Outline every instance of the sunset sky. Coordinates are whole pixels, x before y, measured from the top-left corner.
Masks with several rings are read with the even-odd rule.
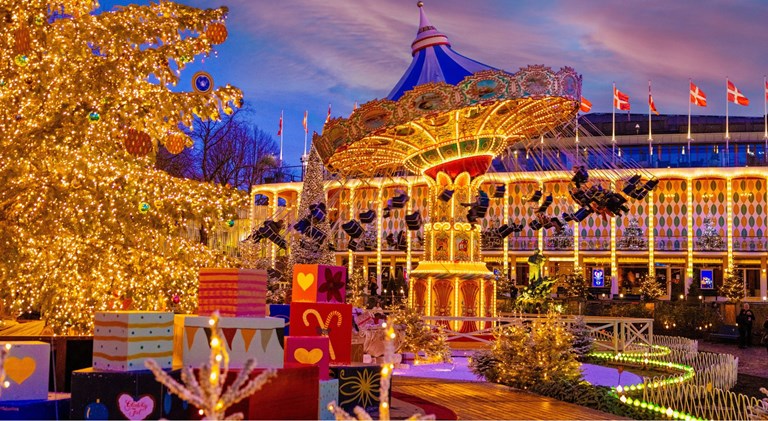
[[[488,65],[512,72],[527,64],[544,64],[556,69],[569,65],[583,75],[583,95],[593,103],[593,112],[611,112],[611,82],[630,96],[632,112],[647,113],[647,84],[652,80],[654,101],[661,114],[688,113],[688,78],[692,79],[708,96],[709,107],[694,109],[693,114],[725,115],[726,76],[752,101],[748,107],[730,104],[730,115],[762,117],[764,101],[763,77],[768,71],[768,31],[765,20],[768,15],[768,2],[740,0],[647,0],[641,1],[559,0],[514,1],[508,0],[425,0],[425,10],[433,25],[448,37],[455,51]],[[309,131],[321,131],[330,102],[333,116],[347,116],[355,104],[386,96],[411,62],[410,46],[418,27],[418,11],[415,0],[278,0],[184,0],[180,2],[200,7],[229,6],[229,40],[217,48],[218,55],[189,66],[182,76],[187,86],[194,71],[205,70],[213,75],[216,85],[231,84],[241,88],[252,111],[251,119],[275,138],[281,109],[285,111],[284,136],[284,157],[288,164],[298,164],[303,147],[303,110],[309,110]],[[101,1],[103,9],[108,10],[123,0]]]

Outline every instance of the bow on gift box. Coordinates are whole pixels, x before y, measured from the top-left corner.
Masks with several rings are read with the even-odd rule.
[[[308,318],[308,315],[314,315],[318,323],[318,334],[322,336],[329,336],[331,321],[335,315],[337,322],[336,327],[341,327],[342,323],[342,316],[340,312],[335,310],[330,312],[327,316],[324,323],[321,316],[317,310],[313,309],[307,309],[304,313],[302,318],[305,326],[309,327],[310,325]],[[331,360],[335,360],[335,355],[332,343],[329,339],[329,353]]]
[[[341,296],[341,289],[346,285],[341,279],[343,274],[342,271],[337,271],[334,275],[334,271],[329,268],[325,268],[325,276],[326,282],[317,289],[319,293],[326,292],[326,301],[331,302],[332,298],[336,302],[343,303],[344,301]]]

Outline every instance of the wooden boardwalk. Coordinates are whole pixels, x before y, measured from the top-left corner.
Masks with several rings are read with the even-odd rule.
[[[514,390],[502,385],[482,382],[467,382],[394,376],[392,386],[393,390],[415,396],[446,407],[455,412],[461,420],[517,420],[521,419],[532,420],[598,420],[621,419],[616,416],[580,406],[533,394]]]

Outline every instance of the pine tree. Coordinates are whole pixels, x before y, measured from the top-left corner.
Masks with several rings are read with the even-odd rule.
[[[617,243],[617,248],[625,250],[641,250],[647,248],[647,242],[643,231],[639,226],[639,221],[635,218],[631,218],[628,225],[624,230],[621,237]]]
[[[572,337],[572,348],[578,360],[582,360],[594,349],[594,339],[591,335],[588,327],[582,317],[577,317],[573,323],[569,325],[569,331]]]
[[[663,296],[666,292],[655,276],[651,276],[645,275],[641,281],[640,286],[642,296],[644,300],[649,302],[654,301],[659,297]]]
[[[366,284],[366,280],[363,268],[358,266],[354,268],[352,276],[350,278],[346,289],[347,295],[346,299],[348,303],[358,307],[363,307],[363,295]]]
[[[741,270],[732,264],[726,272],[723,282],[719,290],[719,295],[726,298],[730,303],[735,303],[743,299],[745,286],[744,281],[741,275]]]
[[[314,204],[325,203],[326,199],[324,189],[324,168],[321,160],[313,145],[310,150],[302,188],[298,213],[298,220],[309,217],[313,227],[318,229],[326,235],[326,239],[321,242],[316,242],[307,236],[297,233],[290,238],[290,251],[288,269],[284,276],[292,277],[293,267],[296,264],[318,264],[331,265],[335,264],[335,256],[331,248],[332,235],[329,221],[327,215],[319,224],[311,220],[309,206]]]
[[[226,8],[202,10],[169,2],[122,8],[108,13],[90,14],[97,2],[82,0],[0,0],[0,181],[0,296],[10,313],[37,311],[59,333],[69,329],[86,334],[90,330],[94,311],[115,308],[154,310],[164,308],[178,295],[180,311],[190,311],[196,306],[197,269],[235,264],[186,233],[188,224],[211,232],[236,216],[236,209],[247,204],[247,195],[232,189],[174,178],[154,168],[154,152],[160,143],[175,151],[189,143],[179,125],[191,126],[193,115],[212,120],[240,105],[242,93],[234,87],[222,87],[205,94],[172,91],[170,87],[180,81],[178,72],[198,55],[211,53],[213,45],[224,41]]]
[[[409,308],[399,308],[392,312],[387,318],[388,322],[393,326],[398,337],[399,345],[397,352],[408,352],[416,354],[420,352],[424,353],[428,361],[438,361],[451,362],[451,350],[446,340],[446,335],[442,330],[434,328],[426,324],[419,313],[415,309]]]
[[[722,250],[725,244],[725,243],[716,226],[712,218],[706,217],[703,222],[704,224],[703,230],[701,235],[697,237],[696,242],[697,249],[703,251]]]

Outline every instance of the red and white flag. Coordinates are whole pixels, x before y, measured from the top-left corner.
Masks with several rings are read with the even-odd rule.
[[[282,135],[283,123],[283,115],[281,111],[281,115],[279,121],[279,127],[277,133],[278,136],[280,136]]]
[[[749,99],[740,92],[730,80],[727,80],[727,101],[735,103],[744,106],[749,106]]]
[[[581,97],[580,106],[580,111],[586,113],[590,112],[590,111],[592,107],[592,103],[587,99],[583,97]]]
[[[303,119],[303,126],[305,133],[308,133],[307,119],[308,117],[308,111],[305,110],[304,116]]]
[[[659,115],[659,113],[656,108],[652,95],[649,92],[649,103],[650,111],[654,113],[655,115]]]
[[[614,102],[613,100],[614,108],[616,109],[629,111],[630,109],[629,97],[614,87]]]
[[[329,103],[328,111],[325,123],[327,124],[330,121],[331,117],[331,104]]]
[[[706,94],[698,87],[692,82],[690,82],[690,92],[689,90],[690,98],[690,103],[694,104],[701,107],[706,107],[707,103]]]

